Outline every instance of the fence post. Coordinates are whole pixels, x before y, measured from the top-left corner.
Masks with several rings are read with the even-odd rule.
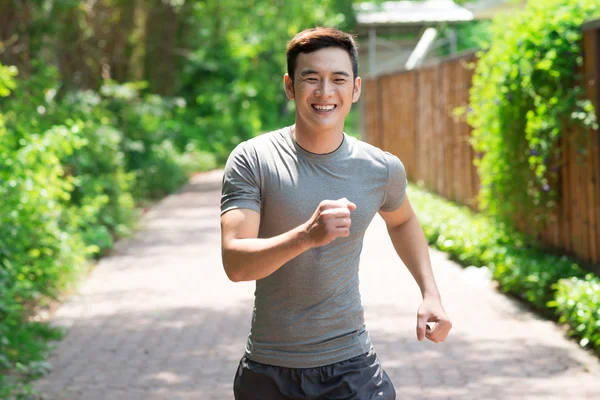
[[[583,35],[584,62],[583,73],[585,81],[584,84],[588,96],[595,108],[598,121],[600,121],[600,23],[600,19],[592,21],[589,21],[582,25]],[[594,217],[591,222],[593,225],[589,232],[589,241],[591,249],[590,260],[596,273],[600,273],[600,230],[600,140],[599,136],[600,132],[591,132],[590,145],[591,157],[592,161],[590,166],[591,172],[594,177],[592,185],[592,197],[595,201],[590,210],[594,213]]]

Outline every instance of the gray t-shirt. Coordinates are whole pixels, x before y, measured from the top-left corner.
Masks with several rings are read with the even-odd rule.
[[[284,233],[308,221],[322,200],[335,200],[345,197],[358,206],[351,214],[352,223],[350,237],[336,239],[327,245],[309,250],[291,260],[271,275],[256,281],[255,302],[251,328],[246,347],[246,356],[255,362],[292,368],[311,368],[343,361],[370,351],[372,346],[364,321],[359,288],[358,269],[364,234],[372,219],[378,211],[392,211],[400,207],[405,197],[406,177],[404,166],[397,157],[345,134],[342,144],[332,153],[319,155],[308,152],[297,145],[293,138],[291,128],[286,128],[265,134],[242,143],[232,152],[225,167],[222,191],[221,214],[233,209],[251,209],[261,214],[258,238],[268,238]]]

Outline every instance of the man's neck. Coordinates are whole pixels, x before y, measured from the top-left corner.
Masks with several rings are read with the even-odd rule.
[[[309,152],[317,154],[328,154],[338,149],[343,141],[343,128],[326,131],[315,132],[308,129],[303,129],[303,127],[297,124],[292,126],[292,130],[293,138],[300,147]]]

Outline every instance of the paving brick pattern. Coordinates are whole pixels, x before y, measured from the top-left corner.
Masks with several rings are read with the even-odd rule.
[[[51,359],[53,371],[35,384],[45,399],[117,400],[176,399],[232,400],[232,380],[244,347],[252,310],[253,283],[232,283],[227,280],[220,262],[219,214],[220,171],[197,176],[180,192],[167,198],[146,214],[136,235],[119,243],[113,254],[101,260],[90,277],[81,284],[79,292],[54,315],[53,322],[68,327],[69,333],[58,345]],[[377,216],[367,232],[361,264],[361,288],[366,319],[372,339],[384,367],[396,385],[399,399],[600,399],[600,362],[567,338],[555,324],[539,319],[516,302],[496,292],[489,284],[448,260],[443,253],[431,250],[436,275],[446,309],[454,324],[450,337],[442,344],[416,341],[416,312],[420,299],[418,288],[395,254],[382,220]]]

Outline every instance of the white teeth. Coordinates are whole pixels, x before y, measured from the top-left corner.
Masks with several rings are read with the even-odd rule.
[[[314,108],[321,111],[329,111],[334,109],[335,107],[335,105],[314,105]]]

